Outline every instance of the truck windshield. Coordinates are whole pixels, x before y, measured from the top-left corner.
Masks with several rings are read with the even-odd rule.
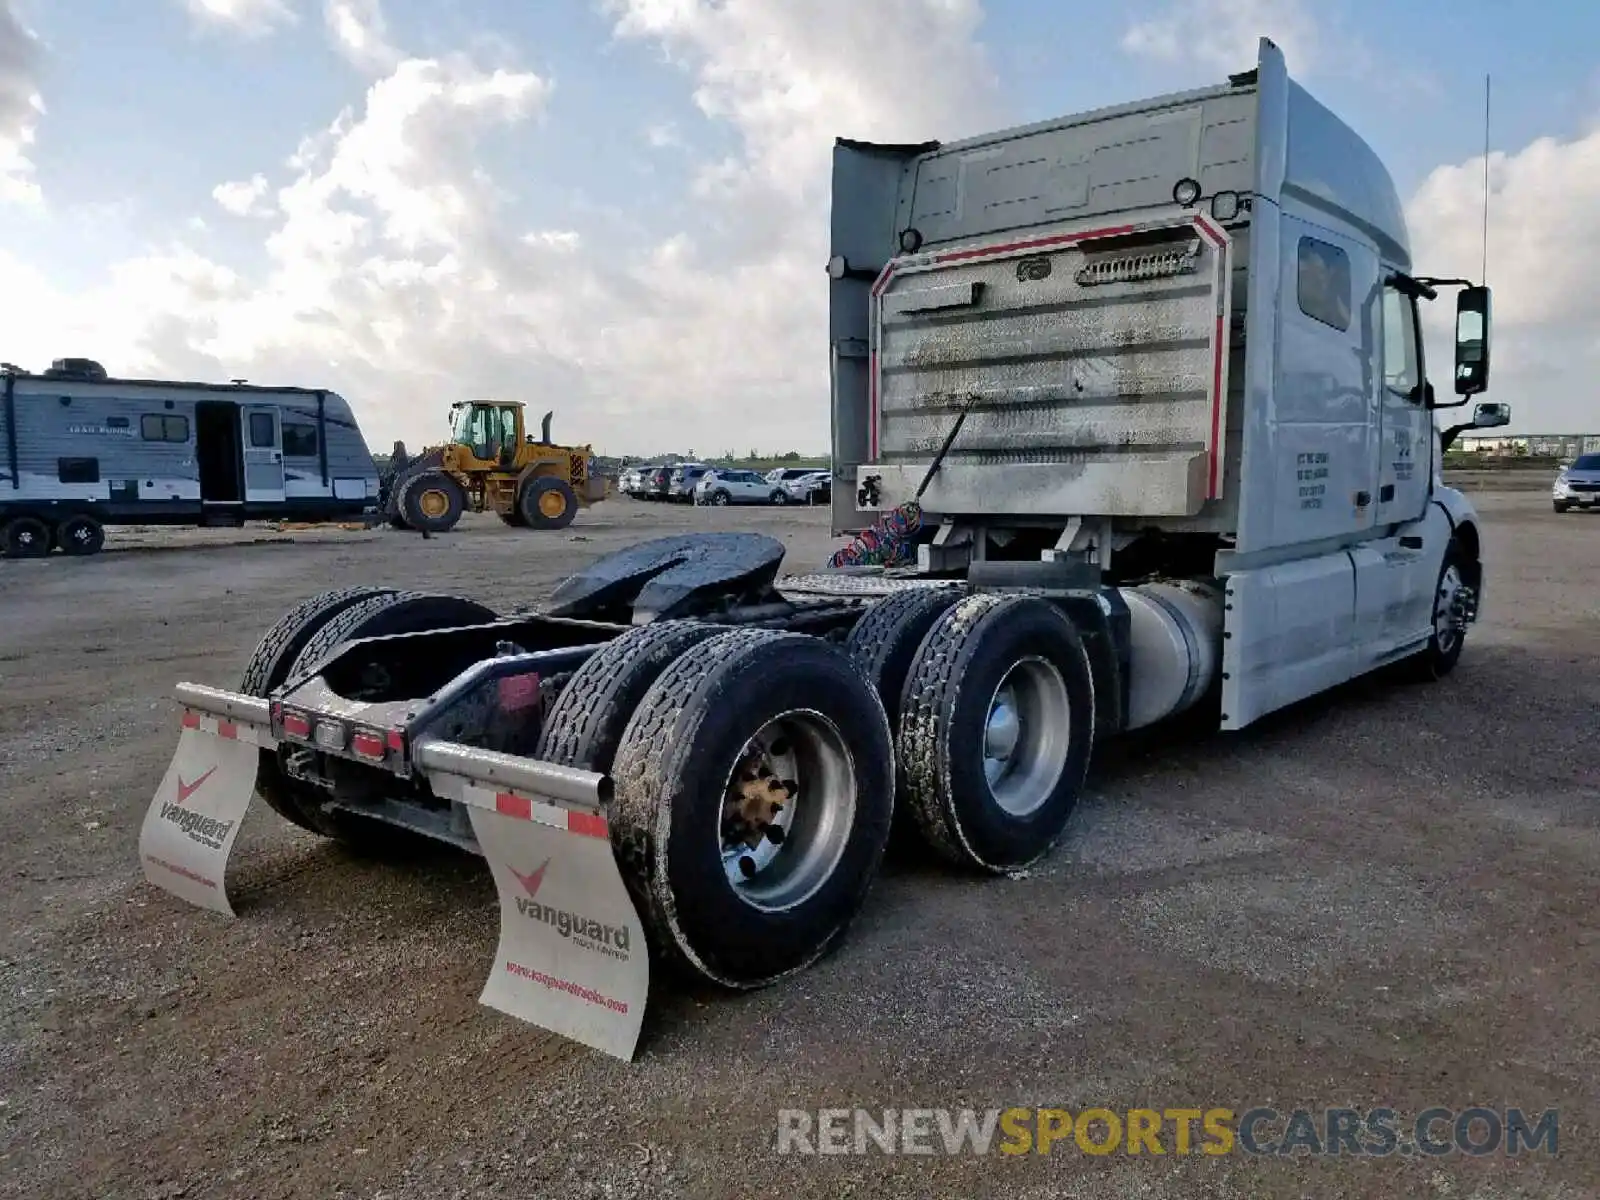
[[[457,409],[452,430],[452,441],[458,444],[473,445],[478,439],[474,437],[475,417],[479,416],[480,410],[475,405],[464,405]],[[481,434],[481,422],[478,427]]]

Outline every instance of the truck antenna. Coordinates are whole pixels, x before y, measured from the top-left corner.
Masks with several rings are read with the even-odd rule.
[[[1487,286],[1487,266],[1489,223],[1490,178],[1490,75],[1485,75],[1485,106],[1484,129],[1485,144],[1484,165],[1484,180],[1482,250],[1482,283]]]

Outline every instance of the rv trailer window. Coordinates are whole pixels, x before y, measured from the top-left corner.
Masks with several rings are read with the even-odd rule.
[[[282,428],[283,452],[286,457],[313,458],[318,454],[317,431],[315,425],[285,422]]]
[[[186,443],[189,439],[189,426],[187,417],[167,414],[146,414],[141,417],[141,436],[143,440],[179,443]]]
[[[1298,257],[1298,303],[1305,315],[1341,331],[1348,330],[1351,317],[1351,269],[1347,254],[1340,248],[1310,237],[1302,237],[1299,242]]]
[[[276,447],[276,421],[271,413],[258,412],[250,414],[249,425],[250,447],[260,449],[270,449]]]

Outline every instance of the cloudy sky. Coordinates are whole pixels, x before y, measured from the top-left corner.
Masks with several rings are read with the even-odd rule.
[[[556,434],[616,452],[825,449],[828,440],[825,281],[828,163],[832,139],[942,140],[1208,82],[1251,65],[1262,33],[1283,45],[1292,72],[1376,146],[1408,201],[1419,271],[1477,276],[1480,268],[1483,74],[1494,74],[1490,280],[1496,290],[1496,388],[1524,429],[1600,431],[1600,276],[1584,255],[1600,242],[1600,6],[1513,6],[1477,0],[1138,0],[1116,5],[1064,0],[277,0],[0,0],[0,358],[37,370],[59,355],[94,356],[114,372],[334,387],[355,401],[373,447],[438,439],[449,400],[498,395],[556,409]]]

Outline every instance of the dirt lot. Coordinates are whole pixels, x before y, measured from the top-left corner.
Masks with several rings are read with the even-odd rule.
[[[1480,492],[1493,578],[1487,612],[1455,677],[1427,688],[1365,681],[1229,736],[1144,738],[1102,758],[1064,848],[1024,880],[976,880],[908,862],[891,868],[841,951],[792,983],[749,998],[657,993],[637,1064],[613,1062],[477,1005],[497,931],[492,884],[478,861],[446,852],[405,866],[361,861],[254,808],[233,857],[238,923],[190,910],[144,884],[135,861],[137,827],[177,739],[170,685],[181,679],[233,685],[258,636],[296,599],[345,582],[377,582],[455,590],[504,606],[532,601],[585,559],[669,526],[773,528],[791,543],[790,569],[815,568],[831,546],[823,513],[696,512],[614,501],[559,536],[512,532],[491,521],[431,541],[384,531],[272,535],[256,546],[210,532],[126,539],[95,560],[0,563],[0,830],[9,880],[0,903],[0,1197],[673,1197],[998,1196],[1578,1197],[1600,1195],[1600,1159],[1593,1147],[1600,1065],[1600,801],[1595,714],[1600,711],[1600,518],[1552,515],[1544,494]],[[1273,1160],[1245,1155],[1087,1156],[1064,1142],[1049,1157],[807,1158],[775,1154],[778,1109],[1040,1105],[1173,1108],[1391,1107],[1402,1114],[1475,1105],[1560,1110],[1560,1156]]]

